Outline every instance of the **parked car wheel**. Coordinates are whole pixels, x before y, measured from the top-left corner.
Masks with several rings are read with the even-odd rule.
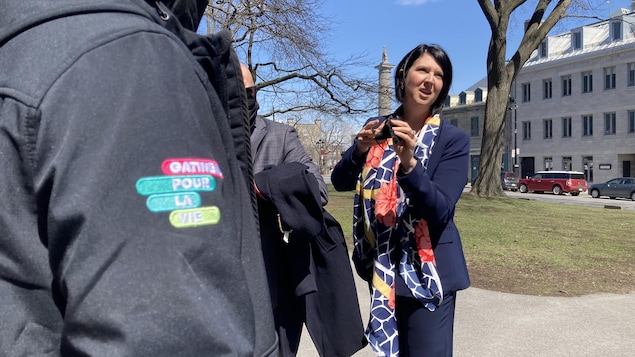
[[[634,201],[635,201],[635,192],[631,193],[631,200]]]
[[[562,188],[560,186],[556,185],[554,187],[553,185],[552,191],[554,195],[561,195],[562,193]]]
[[[525,184],[521,184],[519,187],[519,191],[522,193],[527,193],[528,191],[527,186]]]
[[[592,199],[593,198],[599,198],[600,196],[599,190],[595,189],[594,188],[591,192]]]

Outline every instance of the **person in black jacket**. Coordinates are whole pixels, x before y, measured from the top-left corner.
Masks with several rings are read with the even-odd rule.
[[[277,356],[277,340],[251,196],[246,99],[239,67],[228,32],[206,37],[194,33],[208,0],[99,0],[68,0],[29,2],[0,0],[0,198],[0,356],[106,356]]]
[[[297,355],[304,323],[320,356],[339,357],[348,357],[365,346],[360,310],[347,248],[340,224],[324,208],[328,200],[328,191],[318,167],[305,152],[293,126],[257,117],[258,106],[254,81],[248,66],[241,64],[243,82],[246,87],[252,132],[251,140],[254,159],[254,176],[258,198],[260,233],[276,329],[279,334],[280,355],[287,357]]]

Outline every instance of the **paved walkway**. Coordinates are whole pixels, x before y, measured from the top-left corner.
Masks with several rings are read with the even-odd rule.
[[[470,288],[457,294],[457,308],[455,322],[454,357],[526,357],[547,356],[551,357],[566,356],[577,357],[596,356],[627,357],[635,356],[635,292],[623,295],[609,294],[596,294],[579,297],[547,297],[501,293],[474,288]],[[368,316],[369,300],[365,283],[358,278],[356,281],[362,316],[365,320]],[[305,329],[298,357],[319,357]],[[353,357],[375,357],[374,353],[367,346]]]

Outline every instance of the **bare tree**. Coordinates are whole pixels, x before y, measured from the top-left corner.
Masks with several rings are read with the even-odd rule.
[[[259,97],[263,116],[294,112],[313,111],[326,115],[361,114],[377,109],[376,98],[376,78],[358,78],[352,75],[358,67],[367,67],[371,65],[364,62],[362,56],[353,56],[343,61],[336,61],[323,50],[332,22],[316,11],[322,7],[321,0],[210,0],[206,13],[208,32],[216,32],[222,29],[231,30],[235,48],[242,60],[246,62],[256,81],[256,86],[262,93]]]
[[[510,18],[514,12],[527,2],[527,0],[477,0],[490,26],[492,34],[488,50],[487,62],[488,94],[485,111],[484,128],[479,167],[476,180],[473,185],[471,192],[481,196],[503,196],[500,180],[500,165],[506,121],[505,116],[509,106],[510,90],[512,84],[518,73],[533,52],[559,21],[568,16],[583,18],[591,18],[582,14],[591,10],[590,1],[560,0],[536,0],[536,5],[525,25],[524,34],[518,48],[509,61],[507,57],[507,35],[509,28]],[[575,15],[567,14],[571,10]]]
[[[328,169],[340,160],[342,152],[346,150],[351,144],[353,139],[353,133],[357,133],[358,125],[349,121],[336,117],[331,120],[324,121],[317,113],[310,113],[302,119],[302,124],[298,118],[287,118],[287,123],[294,126],[298,131],[299,139],[305,150],[313,160],[317,164],[322,168],[324,172],[328,172]]]

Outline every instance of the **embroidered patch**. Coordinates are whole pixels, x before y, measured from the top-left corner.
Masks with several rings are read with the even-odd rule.
[[[171,211],[179,209],[196,208],[201,205],[201,198],[199,194],[195,192],[186,192],[188,193],[176,194],[166,194],[152,195],[147,199],[146,204],[149,210],[153,212],[162,212]]]
[[[211,192],[215,190],[216,185],[215,180],[212,176],[206,175],[195,175],[193,176],[161,176],[142,178],[138,180],[136,184],[137,192],[142,195],[146,195],[176,192],[201,191]]]
[[[180,159],[167,159],[162,164],[162,170],[165,175],[182,175],[203,174],[207,174],[221,178],[223,178],[223,175],[217,162],[213,160],[188,158],[184,158]]]
[[[149,211],[157,213],[164,212],[170,212],[169,219],[171,225],[177,228],[185,228],[218,224],[221,216],[219,207],[213,206],[202,207],[202,198],[199,192],[213,192],[217,187],[216,178],[222,179],[223,175],[217,162],[213,160],[194,158],[176,158],[165,160],[161,165],[161,170],[167,176],[156,176],[140,178],[136,183],[136,191],[143,196],[147,196],[146,205]]]
[[[216,224],[220,221],[220,210],[216,207],[204,207],[199,209],[179,210],[171,212],[169,218],[172,225],[177,228],[184,228]]]

